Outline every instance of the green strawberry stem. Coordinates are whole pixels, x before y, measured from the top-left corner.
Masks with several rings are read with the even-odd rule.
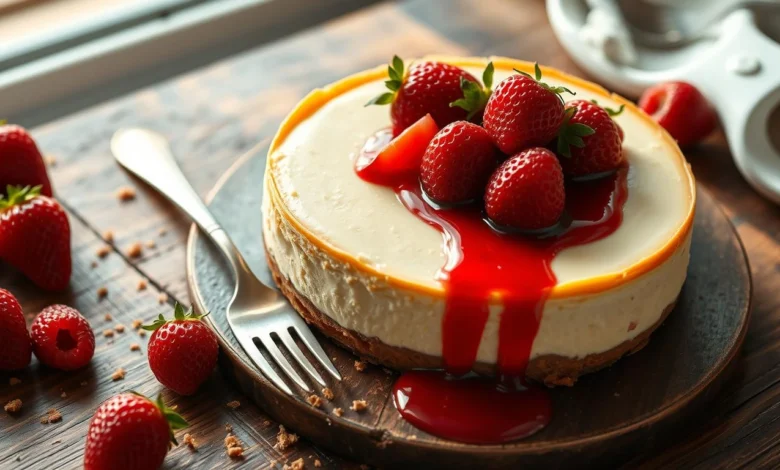
[[[189,426],[187,421],[179,414],[175,411],[175,407],[168,407],[165,403],[162,397],[162,394],[158,394],[157,399],[153,401],[147,397],[135,391],[129,391],[133,394],[146,399],[155,404],[155,405],[160,411],[168,423],[170,430],[170,439],[172,444],[177,446],[178,444],[173,431],[183,429]]]
[[[601,106],[594,98],[590,101],[597,106],[601,107],[607,112],[610,117],[615,117],[619,115],[624,111],[625,105],[621,104],[619,108],[616,110],[605,106]]]
[[[7,185],[7,196],[0,195],[0,211],[2,211],[31,200],[39,196],[43,186],[39,185],[33,187],[27,186],[23,187],[19,186]]]
[[[201,315],[194,312],[193,308],[191,306],[188,311],[182,305],[177,302],[174,308],[174,320],[171,321],[200,320],[209,314]],[[149,331],[155,331],[170,321],[163,316],[163,314],[159,314],[157,319],[156,319],[150,324],[141,326],[142,329]]]
[[[557,136],[557,153],[567,158],[571,158],[571,154],[570,145],[579,148],[583,148],[585,144],[583,137],[589,136],[595,133],[594,129],[582,123],[572,123],[570,122],[576,113],[577,108],[571,107],[565,110],[564,115],[564,119]]]
[[[546,83],[541,81],[542,77],[542,72],[538,64],[539,63],[534,63],[535,76],[531,76],[531,75],[525,72],[515,69],[514,70],[518,73],[534,80],[541,86],[545,89],[557,95],[561,102],[564,102],[562,95],[564,92],[572,95],[576,95],[575,92],[563,86],[552,86]]]
[[[463,93],[464,97],[455,101],[450,103],[450,107],[460,107],[468,112],[467,120],[471,120],[478,113],[484,109],[492,92],[492,88],[494,71],[494,66],[491,61],[485,69],[482,77],[483,81],[483,85],[472,81],[462,77],[460,79],[460,86]]]
[[[389,91],[379,95],[369,101],[365,106],[376,105],[386,105],[392,103],[398,91],[403,84],[405,76],[404,64],[401,58],[395,55],[392,60],[391,64],[388,65],[388,75],[389,79],[385,81],[385,85]]]

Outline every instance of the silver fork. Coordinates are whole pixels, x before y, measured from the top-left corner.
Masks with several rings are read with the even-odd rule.
[[[326,383],[297,345],[291,334],[293,330],[311,353],[334,378],[341,380],[340,375],[308,327],[283,296],[275,290],[261,283],[252,272],[232,241],[210,212],[184,176],[175,161],[164,136],[149,130],[136,128],[116,131],[111,141],[111,149],[116,159],[123,167],[143,180],[174,203],[195,222],[220,250],[230,264],[236,283],[234,292],[226,313],[230,327],[244,350],[265,376],[286,393],[292,396],[292,391],[262,354],[253,340],[258,339],[284,373],[306,392],[312,390],[286,358],[274,340],[274,335],[280,340],[302,369],[324,387]]]

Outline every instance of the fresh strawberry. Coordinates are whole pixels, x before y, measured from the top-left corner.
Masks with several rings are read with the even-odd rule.
[[[564,87],[554,87],[541,82],[542,73],[537,63],[535,67],[535,78],[523,72],[511,76],[499,83],[487,102],[483,119],[483,125],[501,151],[510,155],[529,147],[546,145],[554,139],[563,119],[563,100],[561,96],[563,92],[574,93]]]
[[[414,64],[405,73],[403,61],[396,55],[388,67],[389,79],[385,83],[389,91],[378,96],[367,103],[380,105],[391,104],[391,115],[393,135],[396,136],[427,114],[431,115],[439,128],[455,121],[465,119],[470,112],[456,105],[450,105],[464,98],[461,82],[462,79],[476,83],[476,79],[469,73],[455,66],[437,62],[422,62]]]
[[[491,220],[500,225],[525,230],[537,230],[547,228],[556,224],[562,215],[565,204],[565,194],[563,172],[556,156],[548,149],[536,147],[524,150],[504,162],[492,175],[488,184],[485,197],[486,213]]]
[[[422,160],[420,175],[422,186],[428,196],[436,202],[452,204],[476,200],[482,196],[488,180],[498,164],[496,156],[497,150],[486,130],[478,125],[464,121],[458,121],[448,125],[438,132],[428,146]]]
[[[196,314],[177,303],[174,312],[174,320],[168,322],[161,313],[157,320],[143,329],[153,332],[148,345],[148,359],[150,368],[160,383],[182,395],[193,395],[202,383],[206,380],[216,365],[218,354],[218,344],[214,333],[201,320],[202,316]]]
[[[355,162],[356,173],[364,180],[372,183],[390,186],[394,186],[412,180],[416,180],[419,176],[421,161],[428,145],[439,130],[431,116],[427,114],[385,145],[377,139],[377,149],[367,144]]]
[[[615,170],[623,164],[624,158],[619,128],[610,116],[622,113],[622,107],[617,111],[603,109],[598,104],[582,100],[577,100],[566,103],[564,122],[559,132],[557,147],[558,154],[564,156],[561,160],[561,165],[565,174],[572,177],[582,177],[607,173]]]
[[[99,406],[90,422],[86,439],[84,462],[84,470],[154,470],[161,466],[171,444],[177,444],[173,431],[187,427],[187,422],[172,409],[167,407],[159,395],[156,403],[141,395],[133,393],[122,393],[106,400]]]
[[[64,210],[56,200],[39,194],[40,187],[26,187],[22,188],[9,186],[7,197],[0,197],[0,259],[16,267],[38,286],[46,290],[62,290],[68,286],[71,274],[70,227],[67,216]]]
[[[41,194],[52,197],[52,189],[42,156],[34,141],[25,129],[16,125],[4,125],[0,121],[0,188],[4,188],[8,185],[21,186],[41,186]]]
[[[32,350],[31,343],[22,309],[16,298],[8,291],[0,288],[0,342],[3,351],[0,355],[0,371],[11,371],[25,368],[30,363]]]
[[[93,357],[95,348],[95,338],[89,323],[76,309],[63,305],[53,305],[47,307],[38,314],[33,322],[31,329],[31,335],[34,353],[41,362],[50,367],[67,371],[79,369],[87,365]]]
[[[684,147],[695,143],[701,140],[711,133],[715,127],[717,118],[713,109],[704,96],[693,85],[683,82],[665,82],[649,88],[643,93],[638,106],[651,116],[675,138],[680,146]]]

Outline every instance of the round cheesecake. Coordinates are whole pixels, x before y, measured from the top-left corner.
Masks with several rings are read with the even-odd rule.
[[[448,291],[436,275],[448,261],[441,232],[409,212],[392,189],[362,181],[355,172],[354,162],[364,144],[376,131],[390,126],[388,107],[363,105],[383,91],[388,69],[384,65],[346,78],[306,96],[284,121],[270,147],[264,185],[263,211],[265,251],[277,284],[299,312],[310,323],[363,358],[396,369],[441,368],[443,325]],[[695,203],[694,179],[676,143],[664,130],[630,102],[588,82],[542,66],[546,83],[567,87],[576,93],[576,99],[597,100],[600,106],[626,109],[615,119],[625,132],[623,148],[627,164],[627,193],[619,227],[603,239],[561,250],[549,265],[557,281],[544,298],[537,331],[532,343],[526,375],[549,385],[572,385],[580,375],[603,367],[644,346],[655,329],[672,310],[686,277]],[[496,372],[502,304],[500,294],[490,301],[490,310],[476,354],[475,370],[487,373]],[[533,74],[533,64],[504,58],[471,58],[433,57],[428,59],[457,65],[477,77],[491,60],[495,67],[495,84],[514,73],[513,68]]]

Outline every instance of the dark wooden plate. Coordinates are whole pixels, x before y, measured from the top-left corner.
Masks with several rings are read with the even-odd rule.
[[[750,272],[742,244],[728,220],[705,190],[699,190],[689,275],[676,308],[644,349],[601,372],[582,378],[575,387],[553,389],[554,417],[548,428],[528,439],[501,446],[475,446],[442,440],[415,429],[400,418],[392,402],[391,389],[396,373],[370,365],[363,373],[353,369],[356,357],[322,337],[321,341],[345,380],[330,385],[337,397],[318,409],[308,405],[303,394],[291,399],[268,382],[253,366],[229,330],[224,313],[233,288],[226,266],[216,250],[193,228],[188,243],[187,272],[191,296],[197,310],[213,312],[208,318],[222,345],[221,365],[225,373],[274,418],[314,442],[333,451],[383,468],[424,465],[428,468],[565,468],[615,465],[641,453],[648,452],[692,427],[693,414],[718,390],[733,367],[747,327],[751,296]],[[212,211],[229,232],[256,274],[269,285],[273,284],[263,255],[261,201],[267,143],[246,154],[222,177],[209,198]],[[370,407],[361,413],[348,410],[353,399],[365,399]],[[341,418],[332,413],[336,406],[345,410]]]

